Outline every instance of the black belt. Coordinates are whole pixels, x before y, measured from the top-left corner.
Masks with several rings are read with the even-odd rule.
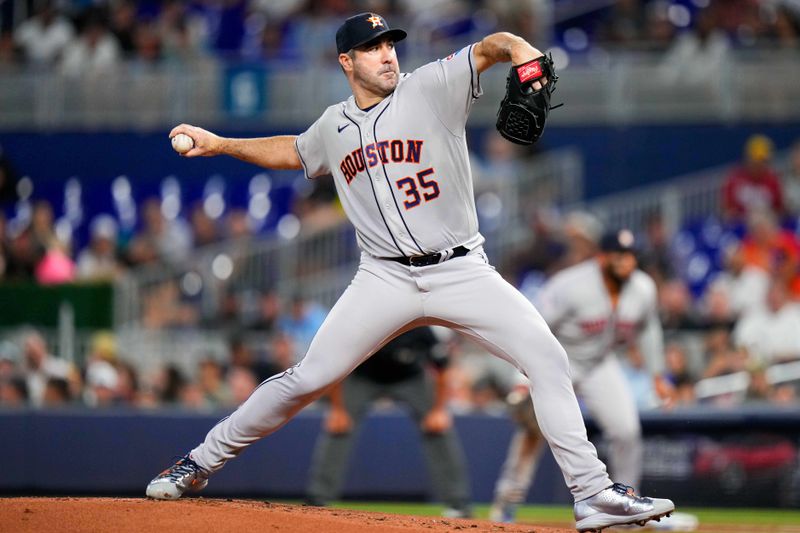
[[[471,250],[463,246],[456,246],[448,255],[448,251],[424,255],[408,257],[399,257],[381,258],[394,261],[407,266],[413,266],[417,267],[433,265],[457,257],[461,257],[467,255]]]

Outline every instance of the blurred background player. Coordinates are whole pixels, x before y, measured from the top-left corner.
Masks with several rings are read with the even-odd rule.
[[[567,351],[574,385],[577,393],[609,442],[609,468],[614,478],[627,485],[638,487],[641,479],[643,446],[636,399],[616,354],[632,350],[643,355],[646,368],[652,377],[655,390],[665,406],[670,406],[675,391],[663,378],[663,334],[658,315],[656,287],[651,277],[637,269],[633,232],[624,229],[603,235],[596,255],[557,273],[542,288],[539,301],[542,315]],[[509,393],[512,417],[519,426],[513,437],[495,491],[489,519],[500,522],[514,522],[517,506],[525,500],[544,444],[524,384]]]
[[[400,401],[408,407],[421,433],[423,448],[434,490],[441,501],[446,505],[444,516],[463,518],[470,516],[468,480],[462,450],[447,408],[447,377],[448,357],[430,327],[422,327],[410,331],[394,339],[357,368],[349,377],[335,387],[330,394],[331,407],[324,424],[324,429],[317,442],[311,467],[306,503],[321,506],[339,498],[350,452],[364,417],[377,399],[385,398]],[[426,367],[431,367],[433,371],[429,373]]]

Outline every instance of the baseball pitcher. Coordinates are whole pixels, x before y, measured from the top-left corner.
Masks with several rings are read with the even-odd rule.
[[[190,157],[226,154],[269,169],[302,169],[309,179],[332,174],[339,198],[354,228],[362,254],[356,275],[324,321],[301,363],[264,381],[236,411],[211,428],[204,441],[148,484],[146,492],[151,498],[176,499],[186,490],[204,488],[210,475],[252,443],[276,431],[307,404],[314,401],[392,338],[419,325],[445,325],[475,340],[493,354],[512,363],[530,379],[530,389],[542,434],[551,446],[575,501],[576,529],[595,532],[615,524],[642,523],[674,511],[671,500],[639,497],[624,485],[612,482],[588,439],[569,375],[568,357],[536,309],[487,262],[478,228],[464,127],[473,104],[481,94],[480,74],[497,62],[512,62],[506,94],[498,114],[498,130],[514,142],[533,143],[543,130],[556,77],[550,60],[520,37],[499,32],[407,74],[400,73],[394,45],[406,37],[404,30],[390,28],[384,17],[367,12],[347,19],[336,32],[337,59],[354,94],[346,100],[329,107],[303,134],[247,139],[223,138],[195,126],[179,125],[169,135],[190,135],[195,146],[183,155]]]

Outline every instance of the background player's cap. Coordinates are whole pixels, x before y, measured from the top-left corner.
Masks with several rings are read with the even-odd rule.
[[[636,252],[634,234],[628,229],[620,229],[620,230],[604,234],[600,241],[600,250],[604,252]]]
[[[336,43],[338,53],[346,53],[352,49],[363,45],[382,36],[387,36],[391,38],[396,42],[405,39],[408,33],[401,29],[391,29],[385,19],[379,15],[367,12],[358,14],[347,19],[338,29],[336,35]]]

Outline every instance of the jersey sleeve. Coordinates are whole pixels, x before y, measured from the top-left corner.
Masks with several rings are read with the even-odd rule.
[[[307,179],[311,179],[325,175],[330,174],[330,166],[327,159],[327,153],[322,133],[323,115],[303,133],[298,136],[295,140],[295,147],[304,170]]]
[[[414,74],[417,76],[421,94],[437,117],[453,135],[461,135],[473,104],[482,93],[479,81],[479,74],[475,66],[472,44],[454,53],[447,57],[420,67]]]

